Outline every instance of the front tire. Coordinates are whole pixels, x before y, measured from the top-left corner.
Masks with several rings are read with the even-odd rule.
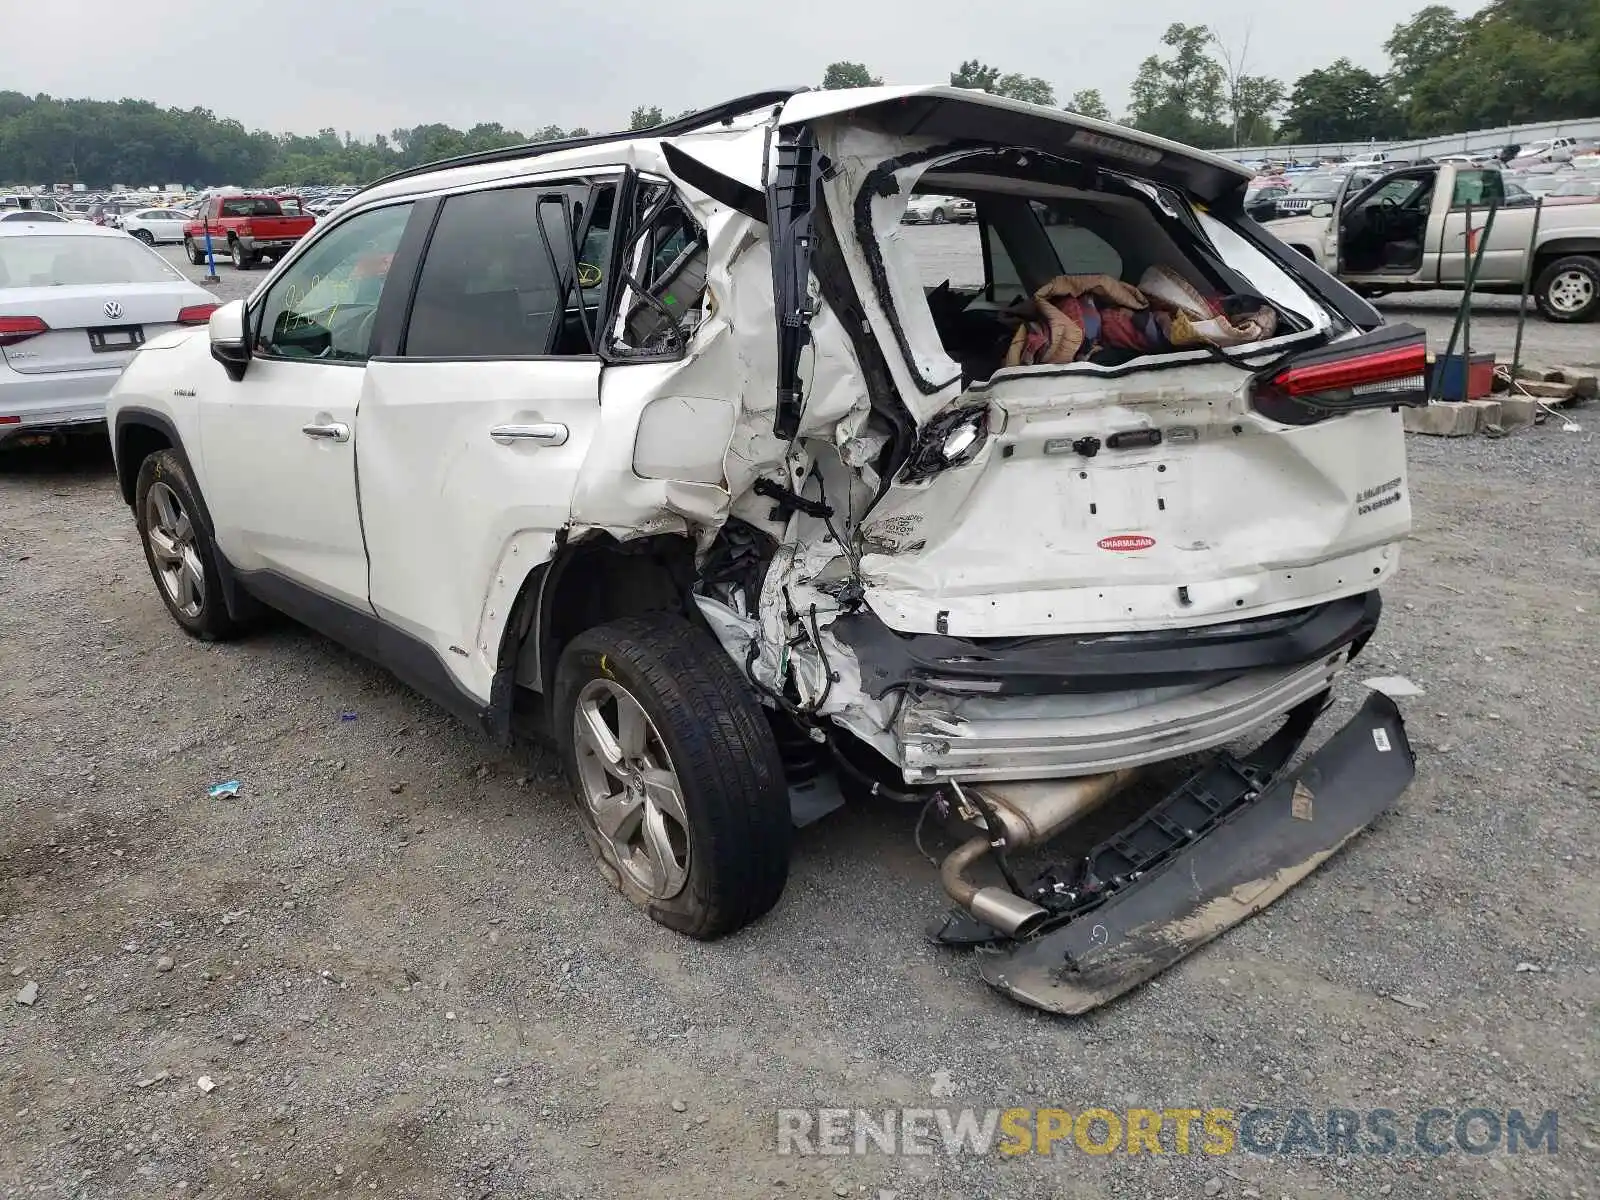
[[[948,218],[946,211],[942,207],[934,209],[931,219],[933,224],[938,225],[947,224]]]
[[[150,231],[143,229],[132,230],[132,236],[139,240],[147,246],[154,246],[155,242],[153,235]]]
[[[696,939],[709,940],[735,932],[763,916],[779,900],[786,882],[792,829],[787,790],[773,734],[732,661],[712,638],[679,615],[659,613],[616,621],[584,632],[563,651],[556,673],[551,719],[585,835],[608,881],[657,922]]]
[[[1559,323],[1578,323],[1590,321],[1600,314],[1600,261],[1586,256],[1572,256],[1556,260],[1542,271],[1534,287],[1537,310],[1548,320]]]
[[[181,458],[172,450],[162,450],[142,460],[135,488],[135,518],[151,574],[171,616],[190,635],[204,641],[226,640],[243,631],[226,609],[216,549],[200,515],[196,488]]]

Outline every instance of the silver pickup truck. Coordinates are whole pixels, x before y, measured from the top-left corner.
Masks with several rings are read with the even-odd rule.
[[[1447,164],[1405,166],[1361,187],[1348,185],[1333,201],[1315,207],[1310,215],[1266,222],[1263,227],[1281,241],[1309,257],[1364,296],[1375,297],[1392,292],[1462,287],[1467,273],[1467,220],[1470,207],[1475,247],[1491,206],[1500,206],[1487,242],[1476,288],[1480,293],[1517,294],[1527,279],[1541,315],[1555,322],[1582,322],[1600,316],[1600,204],[1546,205],[1539,220],[1537,244],[1533,245],[1535,209],[1507,202],[1504,178],[1497,168]]]

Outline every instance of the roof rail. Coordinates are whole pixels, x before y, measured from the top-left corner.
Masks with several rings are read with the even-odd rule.
[[[806,88],[788,88],[750,94],[640,130],[630,130],[516,145],[459,155],[404,169],[383,176],[362,188],[361,192],[392,182],[450,168],[492,164],[539,156],[559,151],[658,136],[672,137],[691,132],[716,123],[727,123],[740,116],[763,108],[780,105]]]

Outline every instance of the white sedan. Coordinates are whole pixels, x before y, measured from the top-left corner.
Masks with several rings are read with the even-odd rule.
[[[120,231],[72,222],[0,221],[0,445],[10,440],[52,437],[66,429],[103,422],[107,393],[140,346],[182,326],[204,325],[217,306],[213,296],[187,279],[153,251]]]
[[[184,225],[194,218],[179,210],[164,208],[150,208],[132,211],[122,215],[117,222],[119,228],[149,245],[160,243],[182,241]]]

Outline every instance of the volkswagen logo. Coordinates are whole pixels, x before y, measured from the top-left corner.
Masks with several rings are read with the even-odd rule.
[[[122,318],[123,313],[123,309],[120,303],[116,301],[109,301],[104,306],[103,310],[106,317],[113,320]]]

